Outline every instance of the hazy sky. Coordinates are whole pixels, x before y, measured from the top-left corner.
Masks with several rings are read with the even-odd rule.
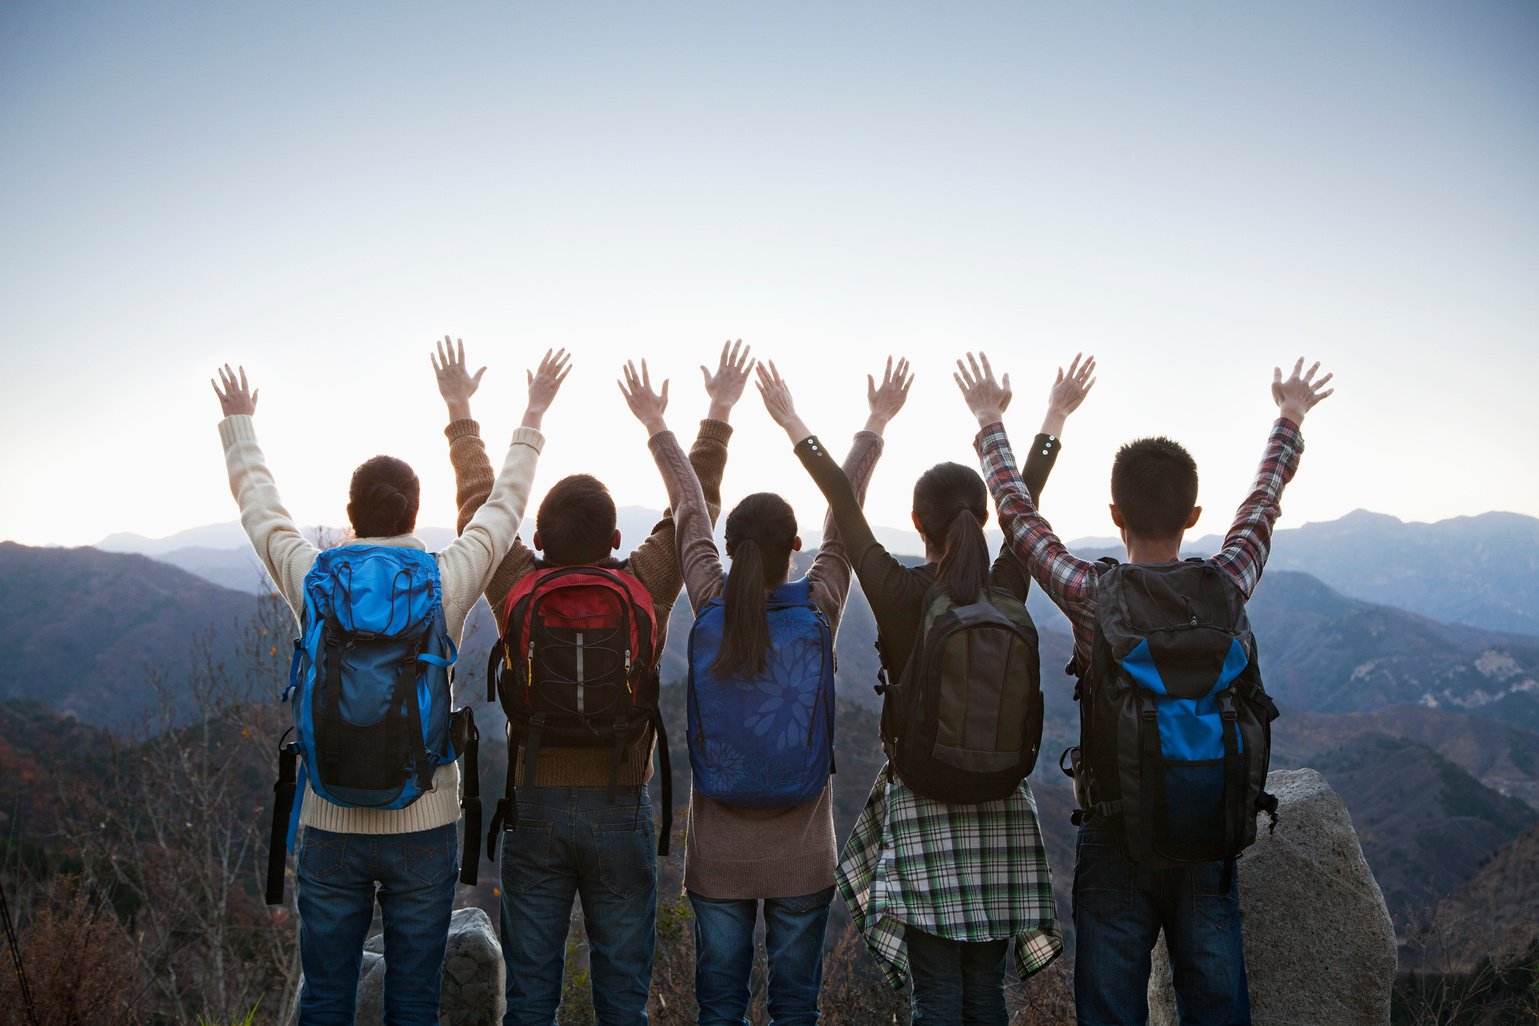
[[[938,459],[972,462],[972,424],[950,378],[950,361],[966,349],[985,349],[1017,388],[1007,423],[1023,445],[1037,426],[1053,367],[1082,349],[1099,355],[1102,381],[1074,420],[1043,506],[1065,536],[1108,535],[1106,474],[1116,445],[1138,434],[1167,433],[1187,443],[1202,468],[1203,533],[1222,530],[1251,475],[1271,417],[1270,368],[1303,353],[1337,371],[1339,390],[1304,425],[1309,449],[1285,500],[1285,527],[1365,508],[1421,521],[1503,508],[1538,516],[1539,360],[1539,3],[1338,3],[1316,3],[275,4],[8,3],[0,7],[0,478],[0,539],[83,545],[120,529],[156,535],[232,517],[208,379],[217,362],[243,362],[262,391],[257,424],[288,506],[302,523],[342,523],[350,469],[377,451],[406,457],[424,479],[423,523],[452,523],[452,483],[428,353],[435,337],[453,332],[489,370],[475,406],[496,453],[522,411],[524,371],[549,344],[575,350],[576,368],[550,417],[536,497],[561,474],[583,468],[604,477],[622,504],[664,505],[663,488],[613,382],[624,357],[645,355],[674,382],[670,423],[690,433],[705,404],[697,365],[739,335],[782,366],[808,424],[838,450],[865,418],[864,377],[889,351],[909,355],[920,374],[907,410],[895,422],[867,504],[874,523],[904,524],[913,477]],[[814,530],[822,504],[752,392],[739,407],[724,493],[782,490]]]

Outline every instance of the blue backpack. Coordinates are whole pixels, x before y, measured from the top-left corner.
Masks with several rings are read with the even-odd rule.
[[[787,808],[805,803],[820,794],[834,769],[835,661],[830,627],[811,597],[806,578],[780,586],[765,602],[771,641],[762,670],[752,678],[715,679],[708,670],[720,647],[724,629],[724,603],[719,597],[700,609],[689,637],[688,744],[694,791],[725,804],[758,808]]]
[[[284,699],[292,704],[294,741],[280,746],[280,773],[269,867],[270,904],[282,901],[282,862],[278,848],[280,811],[286,789],[292,807],[296,758],[301,762],[310,790],[324,800],[346,807],[399,811],[432,789],[436,770],[467,754],[465,809],[473,799],[479,812],[479,792],[474,758],[476,731],[468,709],[451,714],[451,669],[458,655],[444,618],[439,569],[434,554],[397,546],[349,545],[320,552],[305,579],[303,616]],[[284,810],[291,845],[295,809]],[[277,902],[273,900],[273,861],[277,863]]]

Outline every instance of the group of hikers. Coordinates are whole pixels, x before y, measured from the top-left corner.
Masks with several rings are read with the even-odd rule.
[[[561,1000],[572,902],[581,900],[597,1023],[621,1026],[646,1022],[655,940],[659,852],[668,851],[672,805],[657,672],[671,609],[683,589],[695,616],[688,647],[688,756],[692,765],[683,880],[692,911],[699,1024],[746,1024],[758,924],[763,920],[769,1020],[778,1026],[816,1023],[829,909],[836,889],[888,982],[911,985],[914,1023],[1004,1026],[1007,960],[1024,980],[1063,951],[1029,773],[1037,761],[1043,719],[1036,634],[1023,603],[1034,580],[1070,619],[1082,736],[1059,763],[1074,779],[1078,834],[1073,887],[1076,1014],[1084,1026],[1145,1023],[1152,946],[1164,930],[1182,1024],[1224,1026],[1250,1022],[1235,860],[1277,803],[1264,790],[1274,707],[1262,687],[1244,607],[1263,570],[1283,489],[1298,467],[1304,414],[1332,392],[1317,365],[1272,375],[1277,411],[1256,476],[1216,556],[1182,559],[1183,535],[1198,519],[1196,463],[1181,445],[1159,436],[1125,444],[1112,465],[1110,511],[1128,560],[1084,561],[1069,553],[1037,508],[1067,421],[1096,383],[1093,356],[1058,369],[1022,471],[1002,422],[1013,392],[981,353],[956,361],[955,382],[980,428],[973,442],[981,469],[941,462],[917,478],[910,517],[924,547],[922,565],[894,557],[876,539],[861,506],[891,419],[904,407],[913,377],[904,359],[867,378],[868,418],[840,464],[798,414],[786,379],[739,342],[724,345],[715,370],[701,366],[709,407],[687,452],[667,425],[668,381],[655,388],[646,363],[624,365],[618,385],[665,483],[670,508],[650,534],[622,558],[615,504],[603,482],[582,473],[555,482],[538,508],[529,546],[518,535],[544,439],[540,425],[572,368],[566,351],[550,351],[527,376],[528,403],[498,468],[490,460],[470,405],[486,368],[470,373],[462,344],[445,337],[432,355],[455,478],[458,537],[434,554],[414,535],[420,482],[404,461],[377,455],[353,471],[347,508],[354,539],[324,552],[308,541],[282,503],[253,426],[257,397],[243,370],[219,369],[220,430],[231,488],[253,547],[300,623],[290,686],[295,728],[281,755],[298,807],[274,810],[274,848],[294,844],[303,979],[301,1025],[352,1023],[363,947],[378,902],[385,939],[385,1023],[435,1024],[456,879],[472,882],[482,842],[473,697],[452,689],[458,642],[471,609],[484,594],[498,622],[486,683],[508,717],[508,776],[484,843],[498,863],[508,1026],[551,1026]],[[884,765],[843,848],[835,836],[833,646],[853,575],[874,611],[882,671]],[[800,529],[790,504],[768,490],[746,496],[726,515],[723,553],[714,541],[734,408],[751,380],[828,505],[816,557],[793,579]],[[984,530],[992,493],[1004,542],[992,563]],[[661,755],[661,829],[651,807],[654,754]],[[466,810],[463,866],[457,825]]]

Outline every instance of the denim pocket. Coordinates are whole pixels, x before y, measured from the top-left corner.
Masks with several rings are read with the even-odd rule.
[[[778,904],[791,913],[800,914],[811,912],[831,904],[835,888],[831,886],[822,890],[809,894],[785,898],[774,899]]]
[[[1131,905],[1131,871],[1127,858],[1114,843],[1087,843],[1082,838],[1077,847],[1073,887],[1074,914],[1084,911],[1103,921],[1108,921],[1126,912]]]
[[[1195,866],[1190,869],[1190,890],[1194,911],[1212,927],[1222,933],[1238,927],[1240,917],[1237,886],[1238,866],[1229,875],[1229,887],[1224,886],[1227,865],[1224,859]]]
[[[425,883],[439,882],[456,871],[457,840],[455,827],[451,826],[407,835],[403,839],[403,864],[407,874]]]
[[[500,865],[502,886],[505,891],[518,892],[531,890],[552,875],[551,854],[554,824],[548,820],[537,820],[521,814],[514,829],[504,831],[500,839],[501,847]]]
[[[297,862],[297,874],[301,877],[314,880],[324,880],[342,866],[346,855],[347,835],[328,832],[312,827],[305,827],[302,832]]]
[[[633,822],[590,824],[598,859],[600,881],[618,898],[629,898],[650,886],[655,886],[656,868],[654,857],[655,832],[650,815],[643,815]]]

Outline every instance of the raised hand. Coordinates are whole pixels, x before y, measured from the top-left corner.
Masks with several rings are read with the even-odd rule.
[[[741,397],[754,362],[750,357],[750,347],[743,345],[740,339],[734,342],[724,342],[716,374],[712,375],[704,364],[700,366],[709,399],[708,418],[726,422],[732,409]]]
[[[441,396],[446,403],[451,421],[467,419],[471,417],[469,400],[476,391],[486,367],[481,367],[472,377],[467,370],[462,340],[452,340],[447,334],[436,346],[436,355],[430,354]]]
[[[1067,371],[1059,366],[1055,382],[1050,390],[1049,400],[1041,432],[1053,436],[1060,435],[1067,417],[1079,407],[1095,383],[1094,372],[1097,364],[1093,355],[1082,361],[1082,354],[1076,354]]]
[[[1271,388],[1273,397],[1279,408],[1280,416],[1300,426],[1307,412],[1334,392],[1333,388],[1321,390],[1334,377],[1332,372],[1314,381],[1314,377],[1321,367],[1317,360],[1307,371],[1303,373],[1304,357],[1299,357],[1288,379],[1284,380],[1280,368],[1274,368],[1274,376]]]
[[[868,375],[868,404],[871,411],[865,429],[880,435],[889,421],[899,412],[905,403],[913,378],[906,358],[900,358],[895,369],[893,359],[890,355],[887,359],[881,386],[878,386],[873,376]]]
[[[622,371],[622,379],[617,381],[622,395],[634,416],[647,428],[649,436],[668,429],[663,415],[668,402],[668,380],[664,378],[659,392],[653,390],[646,362],[643,358],[639,375],[633,361],[628,361]]]
[[[968,352],[965,365],[961,359],[957,360],[958,371],[953,376],[970,410],[978,420],[981,428],[1000,421],[1012,398],[1008,373],[1004,375],[1002,381],[996,382],[987,357],[980,352],[976,357]]]
[[[767,410],[774,421],[784,429],[795,445],[812,435],[795,410],[789,387],[781,377],[773,361],[768,363],[768,371],[764,362],[760,361],[757,367],[757,386]]]
[[[231,370],[230,365],[226,364],[218,370],[219,384],[211,378],[210,382],[220,401],[222,412],[225,417],[236,415],[253,415],[260,390],[250,391],[243,365],[239,368],[238,379],[236,372]]]
[[[570,355],[563,349],[547,350],[536,370],[527,372],[528,388],[528,402],[521,426],[537,429],[541,427],[544,413],[548,410],[570,370]]]

